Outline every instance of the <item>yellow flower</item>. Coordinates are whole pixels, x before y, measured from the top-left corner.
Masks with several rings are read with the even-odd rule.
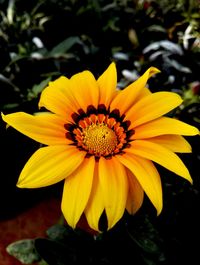
[[[125,209],[132,215],[141,207],[145,192],[159,214],[162,209],[162,190],[160,176],[153,162],[157,163],[192,183],[191,177],[187,169],[175,152],[187,153],[192,151],[190,145],[181,135],[196,135],[200,132],[194,127],[178,120],[162,116],[183,103],[178,93],[164,92],[151,93],[146,86],[148,78],[160,71],[153,67],[149,68],[140,78],[121,91],[117,91],[117,76],[115,64],[111,63],[107,70],[96,80],[90,71],[84,71],[73,76],[69,79],[63,76],[52,82],[43,90],[39,103],[39,107],[45,107],[49,112],[34,116],[23,112],[19,112],[2,116],[4,121],[25,135],[47,146],[42,147],[34,153],[24,167],[19,177],[17,186],[21,188],[36,188],[51,185],[65,179],[62,201],[62,211],[66,220],[71,227],[75,228],[82,214],[86,216],[89,226],[95,230],[99,230],[99,220],[104,210],[107,218],[108,229],[112,228],[124,214]]]

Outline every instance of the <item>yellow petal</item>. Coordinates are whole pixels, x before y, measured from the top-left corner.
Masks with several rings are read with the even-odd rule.
[[[23,112],[18,112],[13,114],[3,115],[2,113],[2,117],[4,121],[17,130],[27,136],[43,144],[50,145],[62,145],[71,143],[71,141],[65,138],[66,131],[64,127],[65,121],[60,117],[54,114],[47,113],[39,115],[34,116]]]
[[[75,103],[73,99],[73,93],[70,88],[70,81],[66,77],[62,76],[61,77],[49,83],[49,85],[42,91],[39,103],[39,108],[44,107],[50,111],[65,117],[66,119],[70,121],[71,119],[71,114],[77,110]]]
[[[33,154],[24,167],[20,175],[17,185],[20,188],[36,188],[48,186],[56,183],[62,180],[67,177],[74,172],[79,165],[83,162],[85,156],[85,152],[79,151],[76,147],[72,146],[65,146],[59,145],[57,146],[52,146],[44,147],[39,149]]]
[[[78,107],[78,109],[82,109],[86,112],[88,105],[92,105],[97,108],[99,99],[99,88],[97,82],[91,72],[87,71],[83,71],[83,72],[73,75],[70,81],[71,90],[73,90],[73,95],[75,100]]]
[[[189,136],[195,135],[199,134],[199,130],[193,126],[190,125],[178,120],[171,118],[166,117],[162,117],[147,123],[141,125],[135,128],[134,127],[135,133],[131,139],[141,139],[148,138],[160,135],[169,134],[173,134]]]
[[[131,143],[131,148],[127,149],[127,152],[130,153],[140,156],[153,161],[159,164],[178,175],[186,179],[192,183],[192,180],[188,170],[185,166],[181,160],[175,153],[161,145],[145,140],[136,140]]]
[[[110,65],[104,73],[99,77],[97,81],[100,91],[100,95],[99,104],[105,104],[106,107],[108,107],[111,101],[116,93],[117,81],[117,73],[115,63],[111,63]]]
[[[99,161],[99,179],[102,190],[102,194],[105,206],[105,211],[107,216],[108,224],[108,229],[112,228],[119,220],[122,217],[125,210],[127,198],[128,191],[128,187],[127,174],[125,169],[123,165],[114,157],[111,159],[106,159],[101,157]]]
[[[95,166],[95,169],[93,179],[93,184],[90,196],[88,203],[84,212],[88,222],[89,226],[93,229],[97,231],[99,231],[99,220],[103,212],[104,208],[104,203],[102,194],[102,190],[100,186],[98,172],[98,161]]]
[[[131,126],[135,127],[142,124],[157,118],[167,113],[178,106],[182,103],[182,99],[181,98],[178,94],[171,92],[158,92],[150,94],[150,95],[143,98],[139,101],[132,107],[130,108],[126,114],[126,119],[131,121]]]
[[[160,176],[152,162],[146,159],[142,158],[141,158],[130,153],[124,153],[126,154],[116,156],[118,160],[126,166],[133,174],[137,179],[143,189],[156,209],[157,211],[157,216],[161,211],[163,206],[162,195],[162,190]]]
[[[62,200],[62,206],[61,204],[62,211],[67,222],[72,228],[75,228],[77,223],[79,220],[86,206],[91,192],[93,180],[95,161],[94,157],[93,156],[89,158],[86,158],[82,164],[65,180],[63,195]]]
[[[142,76],[119,93],[117,95],[113,100],[110,105],[110,108],[111,110],[120,108],[120,111],[121,115],[125,113],[136,101],[140,94],[144,88],[147,82],[147,81],[152,75],[157,73],[160,72],[157,68],[153,67],[150,67]]]
[[[148,89],[150,88],[144,87],[146,88],[142,89],[138,97],[137,96],[137,101],[141,100],[142,98],[147,96],[153,93]]]
[[[148,141],[158,144],[162,145],[163,146],[168,149],[169,149],[173,152],[184,153],[189,153],[193,150],[192,149],[190,145],[182,136],[178,135],[160,135],[162,136],[152,137],[154,138],[149,138]]]
[[[126,208],[130,215],[131,213],[132,215],[136,213],[142,205],[144,196],[144,192],[141,186],[136,178],[132,173],[130,170],[126,169],[127,173],[129,189],[126,205]]]

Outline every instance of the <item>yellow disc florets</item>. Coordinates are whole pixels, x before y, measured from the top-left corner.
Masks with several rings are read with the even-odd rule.
[[[104,124],[92,124],[83,130],[83,143],[85,147],[89,152],[99,156],[103,155],[104,156],[111,154],[112,154],[115,149],[117,145],[117,137],[114,131]]]

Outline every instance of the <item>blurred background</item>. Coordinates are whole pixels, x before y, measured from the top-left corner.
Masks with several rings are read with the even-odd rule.
[[[179,93],[184,100],[183,104],[173,113],[174,117],[200,128],[200,0],[194,0],[137,0],[50,0],[46,1],[38,0],[0,0],[0,110],[5,114],[18,111],[33,113],[38,111],[38,100],[41,92],[48,82],[57,78],[61,75],[69,77],[80,71],[88,69],[98,78],[112,61],[116,62],[118,74],[118,85],[120,90],[135,80],[150,66],[158,67],[162,72],[148,81],[151,92],[163,90]],[[198,136],[188,138],[194,153],[181,155],[182,159],[191,173],[194,182],[192,186],[182,179],[160,168],[163,186],[164,198],[164,209],[160,216],[156,217],[153,208],[146,199],[142,208],[135,217],[128,219],[136,228],[134,242],[137,246],[140,258],[136,257],[135,264],[157,265],[162,264],[200,264],[200,248],[198,243],[200,234],[200,219],[199,215],[200,203],[200,141]],[[14,258],[10,261],[4,249],[4,245],[20,239],[21,234],[15,234],[17,222],[23,222],[18,219],[22,216],[24,222],[35,222],[31,212],[39,214],[37,227],[29,225],[30,234],[26,232],[26,236],[31,236],[34,229],[42,231],[57,220],[60,214],[59,208],[62,191],[62,183],[46,188],[30,190],[21,190],[15,187],[20,172],[26,162],[33,153],[40,145],[11,128],[6,129],[4,122],[0,120],[0,128],[1,171],[0,194],[0,233],[6,238],[0,238],[0,264],[10,264],[15,265]],[[104,262],[95,264],[115,264],[111,253],[109,259],[103,251]],[[127,248],[126,252],[121,251],[120,258],[131,256],[134,262],[133,253]],[[47,220],[45,225],[40,223],[43,217]],[[6,227],[9,222],[7,233],[1,233]],[[119,237],[119,233],[114,230],[115,239]]]

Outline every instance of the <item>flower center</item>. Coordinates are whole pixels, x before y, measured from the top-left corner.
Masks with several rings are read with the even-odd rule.
[[[96,109],[91,105],[87,107],[87,112],[85,112],[81,109],[71,115],[74,122],[65,124],[64,126],[67,131],[66,134],[66,138],[70,139],[76,147],[80,150],[85,150],[88,156],[94,155],[97,160],[102,156],[109,158],[114,155],[123,152],[123,149],[130,147],[130,136],[134,133],[134,129],[128,129],[130,125],[130,121],[124,119],[124,117],[120,116],[118,108],[111,112],[102,104]]]
[[[82,135],[83,133],[83,143],[85,147],[89,152],[94,154],[98,156],[102,156],[100,155],[106,156],[113,153],[118,143],[117,136],[114,131],[105,124],[92,124],[83,130]]]

